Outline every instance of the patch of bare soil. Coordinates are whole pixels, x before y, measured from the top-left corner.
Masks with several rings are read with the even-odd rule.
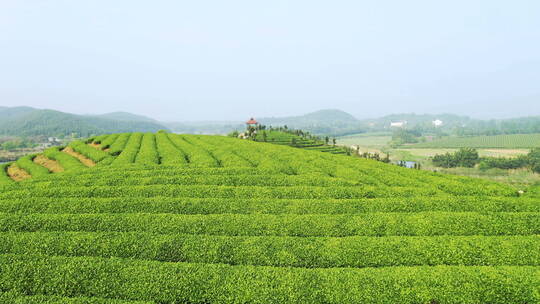
[[[76,158],[83,164],[88,167],[92,167],[96,165],[92,160],[79,153],[75,151],[70,147],[67,147],[63,149],[62,152],[66,153]]]
[[[26,171],[19,167],[15,164],[11,164],[7,169],[7,173],[9,177],[15,181],[21,181],[26,179],[31,178],[31,175]]]
[[[64,168],[56,161],[48,158],[44,155],[41,154],[36,156],[33,160],[35,163],[40,165],[46,168],[51,172],[56,173],[65,171],[64,170]]]
[[[89,143],[88,145],[99,150],[101,149],[101,144],[99,144],[92,142],[93,143]]]
[[[104,149],[105,152],[109,152],[110,150],[110,148],[108,148]]]

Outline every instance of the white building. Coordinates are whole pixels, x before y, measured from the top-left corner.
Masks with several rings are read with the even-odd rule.
[[[408,123],[405,121],[401,121],[397,122],[392,122],[390,123],[390,127],[394,127],[401,128],[406,127],[404,126]]]
[[[443,121],[442,121],[438,119],[437,119],[433,121],[432,120],[432,124],[436,127],[439,127],[443,125]]]

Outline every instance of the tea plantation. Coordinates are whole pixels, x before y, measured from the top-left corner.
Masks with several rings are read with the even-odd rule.
[[[534,195],[518,195],[516,190],[508,186],[487,181],[403,168],[365,159],[219,136],[178,135],[163,133],[128,133],[102,136],[45,151],[37,163],[35,155],[1,167],[0,183],[0,303],[11,303],[540,303],[540,199]]]

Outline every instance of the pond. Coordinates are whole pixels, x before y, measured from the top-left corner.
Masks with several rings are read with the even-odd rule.
[[[408,168],[415,168],[415,166],[417,163],[418,162],[410,161],[399,161],[395,163],[397,165]]]

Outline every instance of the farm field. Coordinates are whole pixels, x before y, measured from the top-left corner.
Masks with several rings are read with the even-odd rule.
[[[31,153],[39,153],[43,151],[43,149],[41,148],[20,148],[22,149],[18,149],[10,151],[0,150],[0,163],[3,162],[7,162],[15,160],[24,155]]]
[[[529,186],[540,181],[540,176],[526,169],[512,170],[494,169],[486,170],[482,170],[478,168],[442,168],[433,166],[431,162],[430,158],[438,154],[453,153],[459,149],[394,149],[385,151],[390,152],[392,161],[398,161],[403,160],[421,163],[424,170],[435,171],[441,172],[447,174],[472,177],[485,179],[508,184],[521,189]],[[514,157],[527,154],[530,150],[522,149],[478,149],[479,157]]]
[[[460,148],[417,148],[418,145],[403,146],[398,148],[393,148],[389,146],[391,140],[391,136],[379,136],[382,134],[372,133],[362,134],[340,137],[337,140],[338,145],[347,146],[359,146],[361,152],[366,152],[384,154],[389,153],[392,161],[410,161],[423,162],[428,161],[429,158],[439,154],[451,153],[456,152]],[[478,150],[480,157],[514,157],[528,153],[531,149],[507,148],[481,148],[476,150]]]
[[[185,135],[162,133],[125,133],[101,136],[71,143],[68,150],[58,148],[46,150],[36,163],[34,155],[18,160],[15,164],[30,177],[16,183],[7,173],[12,164],[2,164],[0,178],[0,300],[7,303],[503,303],[538,303],[540,299],[540,205],[536,190],[521,195],[511,186],[483,180],[403,168],[365,159],[219,136]]]
[[[517,169],[507,170],[494,168],[487,170],[481,170],[477,168],[438,168],[427,166],[424,169],[431,170],[436,170],[441,173],[472,177],[485,179],[507,184],[511,185],[519,189],[527,189],[536,184],[540,184],[540,174],[531,172],[529,169]]]
[[[394,159],[401,160],[420,161],[425,160],[438,154],[453,153],[460,149],[454,148],[412,148],[404,149],[398,148],[400,149],[388,149],[388,150]],[[523,149],[477,149],[480,156],[483,157],[514,157],[527,154],[531,150]]]
[[[414,144],[406,147],[413,148],[460,148],[464,147],[477,148],[484,148],[523,149],[540,147],[540,134],[513,134],[511,135],[478,136],[474,137],[447,137],[429,142]]]
[[[338,137],[336,142],[340,145],[349,146],[356,145],[367,148],[372,148],[381,149],[387,146],[390,142],[392,138],[391,134],[381,133],[364,133],[360,134]]]

